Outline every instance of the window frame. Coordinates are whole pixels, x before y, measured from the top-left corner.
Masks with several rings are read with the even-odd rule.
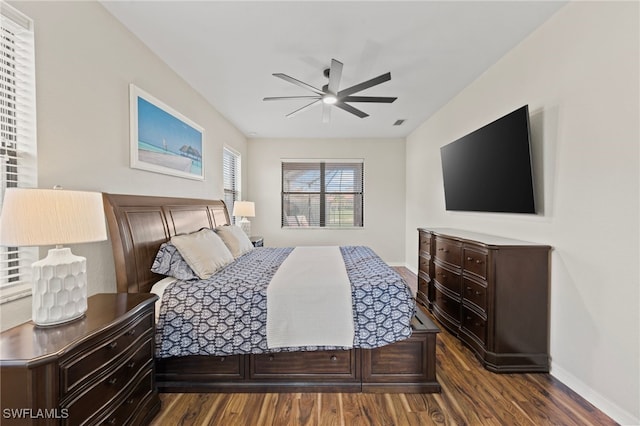
[[[235,224],[235,218],[232,214],[235,201],[239,201],[242,200],[241,183],[241,167],[242,163],[241,158],[241,154],[237,151],[227,146],[223,146],[223,198],[226,204],[229,199],[231,199],[231,205],[227,205],[227,209],[229,213],[231,224]],[[234,188],[227,188],[227,170],[230,166],[227,166],[227,159],[232,156],[235,163],[232,167],[234,175],[232,179]]]
[[[3,87],[0,96],[0,209],[5,188],[16,187],[37,187],[37,158],[35,76],[34,21],[11,6],[4,3],[0,9],[1,22],[0,27],[0,50],[5,58],[0,67],[0,83]],[[31,296],[31,264],[38,259],[39,247],[0,247],[0,304]]]
[[[283,159],[281,162],[281,229],[330,229],[334,230],[339,229],[345,230],[361,229],[365,229],[364,210],[365,182],[364,159],[294,159],[296,160]],[[285,197],[292,195],[319,195],[319,200],[318,225],[289,225],[289,215],[285,215]],[[301,164],[317,165],[319,169],[319,191],[285,191],[285,172],[287,171],[286,164]],[[359,177],[359,183],[360,191],[333,191],[327,190],[326,173],[327,168],[338,168],[342,165],[353,165],[360,164]],[[328,224],[327,211],[327,199],[333,195],[353,195],[354,224],[342,226]]]

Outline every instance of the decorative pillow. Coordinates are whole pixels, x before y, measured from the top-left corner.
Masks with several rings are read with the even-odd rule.
[[[200,279],[187,263],[174,245],[169,242],[162,244],[159,248],[150,271],[185,281]]]
[[[224,242],[234,257],[237,258],[243,254],[253,249],[253,245],[243,230],[237,226],[219,226],[215,228],[216,232]]]
[[[207,279],[217,271],[235,259],[219,236],[210,229],[204,229],[197,232],[185,235],[179,235],[171,238],[171,242],[178,250],[186,262],[197,275],[202,279]]]

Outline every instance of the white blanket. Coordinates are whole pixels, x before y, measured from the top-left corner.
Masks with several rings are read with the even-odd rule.
[[[306,346],[334,346],[353,347],[354,329],[352,306],[351,286],[339,247],[296,247],[278,269],[267,288],[267,347],[272,348]]]

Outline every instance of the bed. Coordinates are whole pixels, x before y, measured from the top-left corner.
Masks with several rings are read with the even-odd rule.
[[[161,392],[388,392],[421,393],[440,392],[440,387],[435,376],[435,356],[436,336],[439,330],[418,307],[411,319],[411,336],[396,342],[373,348],[353,348],[349,349],[322,347],[318,350],[282,351],[262,351],[265,353],[236,353],[212,355],[200,354],[156,357],[156,381]],[[116,271],[117,291],[131,293],[150,292],[153,285],[166,278],[150,271],[161,245],[176,235],[189,234],[205,228],[214,229],[218,226],[230,224],[229,215],[224,202],[217,200],[109,194],[103,194]]]

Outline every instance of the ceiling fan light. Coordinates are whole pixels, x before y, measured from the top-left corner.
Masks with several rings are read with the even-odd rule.
[[[334,104],[337,102],[337,98],[335,95],[329,94],[325,94],[322,99],[323,103],[330,105]]]

